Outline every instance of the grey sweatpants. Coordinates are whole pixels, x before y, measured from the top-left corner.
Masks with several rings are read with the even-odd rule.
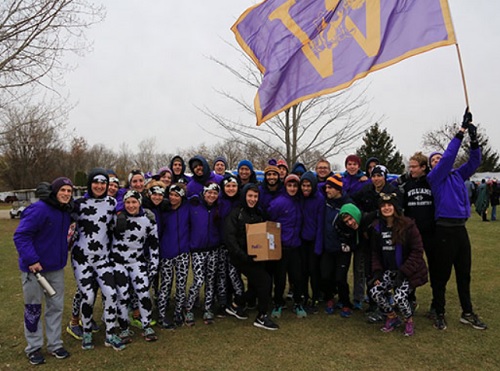
[[[52,298],[45,295],[34,274],[31,273],[21,272],[21,276],[25,306],[24,311],[24,331],[27,342],[27,346],[24,351],[28,354],[43,347],[44,342],[43,335],[43,326],[40,320],[42,315],[42,302],[45,297],[45,309],[44,314],[46,338],[47,338],[47,349],[49,353],[62,347],[61,330],[62,319],[64,303],[64,269],[51,272],[42,272],[42,274],[57,292]]]

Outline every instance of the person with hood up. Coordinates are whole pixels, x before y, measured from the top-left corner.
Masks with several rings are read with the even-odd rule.
[[[93,310],[97,286],[101,289],[103,300],[103,314],[106,331],[105,345],[121,351],[125,346],[116,334],[116,287],[113,273],[114,265],[110,257],[112,234],[114,224],[115,210],[117,204],[115,199],[107,195],[107,190],[109,182],[109,177],[106,171],[100,168],[96,168],[89,171],[86,196],[76,200],[75,209],[72,215],[76,223],[76,238],[71,251],[71,261],[79,292],[82,293],[80,311],[83,330],[82,347],[85,351],[95,348],[92,336],[93,325],[92,327]]]
[[[27,343],[25,352],[31,364],[36,365],[45,363],[45,359],[41,351],[44,343],[44,327],[47,340],[47,351],[58,359],[65,359],[71,355],[64,349],[61,334],[62,317],[64,305],[64,268],[67,264],[68,250],[68,232],[71,222],[70,213],[73,207],[72,193],[74,188],[71,180],[65,177],[55,178],[50,186],[44,184],[44,197],[40,196],[40,200],[30,205],[23,211],[19,224],[14,233],[13,239],[18,253],[24,301],[24,333]],[[51,297],[43,294],[43,290],[36,278],[36,273],[41,273],[57,293]],[[42,303],[45,297],[45,310],[42,317]]]
[[[225,221],[225,244],[228,249],[231,263],[244,275],[247,277],[248,284],[254,288],[258,301],[257,307],[258,313],[253,324],[257,327],[268,330],[276,330],[280,327],[272,321],[267,315],[271,299],[272,280],[265,266],[265,262],[258,262],[254,260],[254,256],[248,255],[247,250],[247,245],[246,224],[260,223],[265,221],[264,215],[258,206],[259,189],[256,184],[249,183],[241,190],[241,205],[231,211]],[[245,317],[243,309],[247,301],[243,296],[235,295],[235,303],[230,307],[234,312]]]
[[[279,195],[272,200],[267,211],[270,220],[281,224],[282,259],[274,263],[274,278],[275,282],[274,293],[274,308],[270,316],[280,319],[282,310],[285,303],[283,296],[286,284],[286,280],[287,272],[294,289],[293,294],[294,306],[293,311],[298,318],[304,318],[308,316],[303,307],[303,301],[300,280],[301,269],[300,252],[301,241],[300,236],[302,221],[303,220],[299,198],[299,188],[300,178],[294,174],[290,174],[285,179],[285,193]]]
[[[214,173],[223,177],[227,175],[231,175],[232,173],[227,169],[229,169],[227,161],[225,157],[223,156],[218,156],[214,159],[213,164],[213,173]]]
[[[230,298],[230,293],[227,289],[232,289],[231,293],[237,296],[241,296],[244,289],[240,274],[229,260],[228,251],[222,238],[221,245],[217,250],[216,285],[217,297],[219,305],[219,310],[217,314],[218,318],[223,318],[227,314],[232,315],[240,319],[246,319],[245,315],[238,311],[231,305]],[[236,176],[230,174],[226,174],[220,184],[221,194],[218,201],[219,205],[220,227],[220,236],[225,236],[225,220],[233,209],[240,206],[241,200],[238,182]]]
[[[293,166],[291,172],[292,174],[296,174],[300,178],[307,170],[304,164],[300,162],[296,162]]]
[[[404,336],[414,336],[413,309],[409,299],[410,292],[427,282],[427,268],[423,256],[423,246],[419,231],[414,221],[402,215],[397,194],[387,194],[381,193],[379,200],[379,217],[371,224],[370,235],[370,247],[372,251],[372,257],[373,285],[370,290],[370,295],[380,308],[386,317],[385,325],[380,329],[384,332],[390,332],[402,324],[387,297],[387,293],[394,289],[394,300],[404,318],[405,325]]]
[[[300,183],[300,200],[303,217],[303,221],[301,229],[301,237],[302,243],[300,248],[301,258],[301,277],[302,291],[305,297],[305,304],[311,299],[309,305],[306,305],[307,310],[313,313],[317,313],[320,294],[320,263],[319,256],[314,252],[320,248],[323,243],[323,229],[325,205],[325,200],[322,193],[317,189],[317,176],[311,171],[307,171],[301,176]],[[311,286],[311,292],[312,296],[309,296],[309,281]]]
[[[185,184],[189,183],[191,181],[191,177],[185,175],[186,167],[184,159],[179,155],[175,155],[171,160],[169,167],[172,171],[173,175],[172,180],[172,184],[180,183]]]
[[[198,195],[203,192],[204,186],[208,183],[214,183],[219,184],[223,177],[219,175],[212,172],[208,163],[206,159],[203,156],[197,155],[189,160],[189,166],[190,170],[193,175],[190,182],[187,185],[187,197],[189,198],[194,195]]]
[[[365,171],[365,175],[369,178],[371,178],[371,173],[374,167],[381,164],[378,158],[376,157],[371,157],[366,160]]]

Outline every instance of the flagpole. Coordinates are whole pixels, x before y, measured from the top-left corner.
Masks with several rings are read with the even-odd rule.
[[[469,102],[467,89],[464,71],[461,55],[458,43],[455,43],[457,52],[460,68],[461,73],[464,92],[466,102],[466,106],[469,107]]]

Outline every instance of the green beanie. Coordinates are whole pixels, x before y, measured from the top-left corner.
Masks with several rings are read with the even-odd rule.
[[[361,214],[362,216],[360,209],[353,204],[351,203],[347,203],[342,206],[339,212],[339,215],[342,216],[343,214],[347,214],[354,218],[354,219],[358,224],[358,226],[361,222]]]

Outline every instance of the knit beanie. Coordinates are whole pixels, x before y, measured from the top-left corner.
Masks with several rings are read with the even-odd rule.
[[[52,183],[51,182],[51,187],[54,194],[56,194],[59,192],[60,188],[66,185],[69,185],[72,189],[74,186],[70,179],[66,177],[57,177],[59,178],[54,179]]]
[[[203,193],[204,194],[209,191],[211,190],[215,191],[219,193],[220,192],[220,188],[218,184],[216,183],[211,182],[204,186]]]
[[[378,203],[379,207],[386,203],[392,204],[395,208],[395,209],[399,209],[399,201],[396,193],[389,193],[391,194],[384,193],[380,193]]]
[[[287,175],[284,181],[285,187],[288,183],[292,182],[295,182],[299,184],[300,184],[300,179],[298,175],[294,174],[291,174]]]
[[[339,174],[334,174],[334,175],[327,178],[325,185],[328,185],[338,190],[338,191],[342,191],[343,185],[342,176]]]
[[[387,179],[387,175],[388,171],[386,167],[382,165],[376,165],[373,169],[371,175],[372,178],[374,176],[372,175],[378,174],[382,175],[385,179]]]
[[[346,167],[348,162],[353,162],[357,163],[360,168],[361,166],[361,158],[356,155],[352,154],[348,156],[347,156],[345,160],[345,165]]]
[[[441,155],[442,157],[443,153],[442,152],[436,151],[430,154],[428,158],[429,168],[432,168],[431,163],[432,158],[436,155]]]
[[[226,158],[223,156],[218,156],[214,159],[213,163],[213,167],[215,167],[215,164],[218,162],[223,162],[224,165],[227,170],[228,168],[228,164]]]
[[[249,168],[252,172],[254,171],[252,163],[248,160],[244,159],[239,162],[237,167],[238,171],[242,166],[245,166]]]
[[[282,159],[281,159],[277,161],[277,165],[278,167],[283,166],[287,169],[287,171],[289,170],[288,165],[286,161]]]
[[[267,174],[269,172],[276,172],[279,176],[279,168],[277,166],[273,165],[269,165],[267,166],[266,166],[264,170],[264,174]]]
[[[185,189],[180,185],[176,184],[169,186],[169,193],[172,192],[177,193],[181,198],[185,197],[186,193]]]
[[[354,218],[354,219],[358,224],[358,226],[361,222],[362,213],[358,207],[351,203],[347,203],[342,206],[339,212],[339,214],[341,217],[345,214],[347,214]]]

